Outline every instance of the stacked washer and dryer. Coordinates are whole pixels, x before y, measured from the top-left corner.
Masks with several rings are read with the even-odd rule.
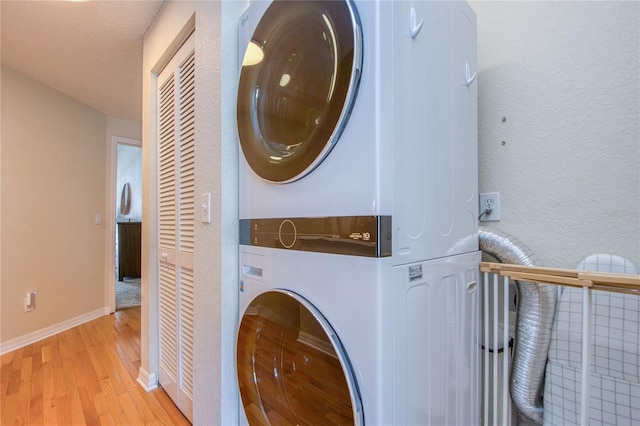
[[[237,102],[237,116],[240,145],[240,317],[236,350],[241,424],[361,424],[374,425],[475,424],[479,422],[479,311],[477,285],[480,254],[478,250],[476,16],[466,2],[345,1],[276,1],[254,1],[240,19],[239,33],[240,73]]]

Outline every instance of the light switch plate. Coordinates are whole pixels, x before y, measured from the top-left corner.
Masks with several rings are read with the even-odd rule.
[[[211,193],[203,193],[201,199],[201,223],[211,223],[211,214],[210,210],[211,206]]]
[[[25,312],[29,312],[35,310],[36,304],[36,292],[34,291],[30,291],[25,294],[24,301],[24,310]]]

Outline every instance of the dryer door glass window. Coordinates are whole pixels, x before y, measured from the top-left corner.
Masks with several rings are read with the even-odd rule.
[[[355,10],[349,1],[275,1],[268,8],[258,24],[246,49],[240,75],[237,103],[237,124],[242,151],[251,168],[261,177],[270,182],[287,183],[300,178],[315,168],[330,151],[342,132],[355,97],[361,66],[361,48],[360,31]]]
[[[275,290],[264,293],[254,299],[244,313],[239,329],[237,345],[237,372],[244,411],[250,424],[291,424],[306,425],[339,424],[343,425],[362,424],[362,408],[351,367],[343,348],[334,331],[324,317],[306,300],[291,292]]]

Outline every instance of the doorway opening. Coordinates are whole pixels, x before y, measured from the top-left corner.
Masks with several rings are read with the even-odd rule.
[[[122,310],[141,305],[141,237],[142,215],[142,150],[140,141],[136,140],[114,137],[115,177],[113,196],[112,211],[114,226],[112,230],[113,254],[114,260],[110,275],[114,285],[113,310]]]

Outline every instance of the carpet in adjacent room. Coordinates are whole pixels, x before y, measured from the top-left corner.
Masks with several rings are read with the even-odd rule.
[[[116,281],[116,310],[121,310],[142,305],[141,304],[141,282],[140,278],[124,278],[124,281]]]

